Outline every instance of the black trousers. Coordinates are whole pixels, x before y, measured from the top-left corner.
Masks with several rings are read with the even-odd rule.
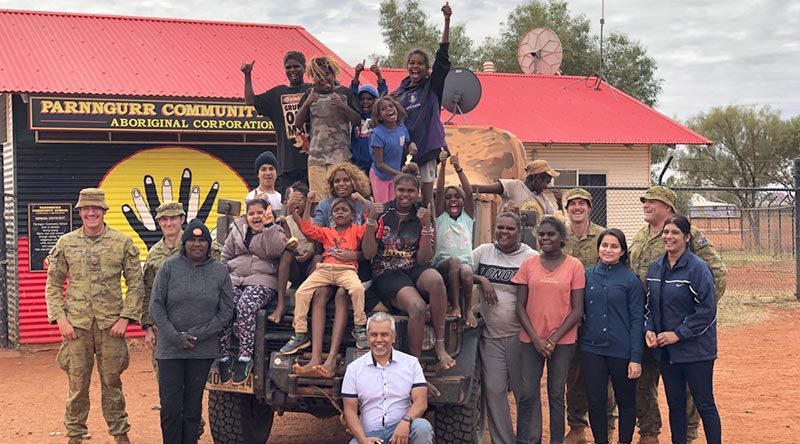
[[[606,406],[608,399],[608,381],[610,377],[618,408],[619,420],[619,443],[632,443],[636,414],[636,379],[628,379],[628,359],[609,357],[585,351],[581,351],[582,376],[588,403],[588,416],[595,443],[608,443],[608,418]]]
[[[686,412],[687,394],[687,384],[697,410],[702,420],[707,444],[721,444],[721,420],[715,404],[713,393],[713,374],[714,360],[685,363],[670,363],[667,357],[662,356],[661,371],[667,400],[669,408],[669,416],[672,444],[685,444],[688,425]]]
[[[159,377],[159,391],[161,407],[160,414],[161,419],[162,439],[164,444],[195,444],[198,440],[199,426],[201,422],[203,391],[213,359],[158,359]]]

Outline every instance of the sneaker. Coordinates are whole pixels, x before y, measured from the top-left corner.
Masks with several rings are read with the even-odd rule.
[[[232,360],[229,358],[225,360],[219,360],[217,364],[218,372],[220,379],[220,383],[224,384],[231,380],[232,376]]]
[[[293,335],[289,341],[280,349],[280,353],[287,355],[295,354],[300,350],[306,348],[311,344],[307,334],[299,334]]]
[[[243,361],[237,360],[234,366],[232,381],[234,385],[240,385],[244,383],[247,379],[251,372],[254,364],[252,359],[248,361]]]
[[[131,443],[126,432],[122,434],[114,436],[114,440],[116,444],[129,444]]]
[[[356,338],[356,347],[361,350],[369,348],[369,345],[366,332],[366,326],[355,326],[352,331],[352,335],[355,340]]]

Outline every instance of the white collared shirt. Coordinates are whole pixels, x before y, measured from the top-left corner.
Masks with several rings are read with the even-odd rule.
[[[392,349],[389,361],[385,367],[381,366],[374,358],[372,353],[367,353],[350,363],[346,370],[342,386],[342,396],[346,398],[357,398],[359,403],[361,425],[365,432],[379,430],[398,422],[404,417],[412,404],[411,395],[411,389],[418,387],[425,387],[426,383],[421,366],[414,356]]]

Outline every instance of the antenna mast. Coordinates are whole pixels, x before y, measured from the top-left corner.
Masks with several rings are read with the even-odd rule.
[[[600,30],[600,58],[599,79],[607,81],[604,75],[604,60],[603,56],[604,26],[605,21],[604,16],[604,6],[605,0],[601,0],[601,7]],[[595,88],[599,90],[600,83],[599,81]]]

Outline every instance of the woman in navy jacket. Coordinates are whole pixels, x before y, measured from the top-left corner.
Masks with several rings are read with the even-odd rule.
[[[686,444],[687,421],[686,410],[687,384],[702,420],[708,444],[721,443],[721,423],[713,395],[713,366],[717,356],[716,307],[714,280],[708,265],[691,251],[691,224],[685,216],[675,215],[667,220],[662,233],[666,254],[650,265],[646,280],[648,293],[645,314],[645,342],[659,357],[669,409],[670,428],[673,444]]]
[[[624,235],[620,230],[613,228],[601,232],[597,242],[599,262],[593,267],[587,269],[584,308],[584,322],[581,335],[581,354],[582,376],[587,395],[589,419],[595,442],[599,444],[608,443],[608,420],[606,410],[608,381],[610,376],[619,411],[619,443],[632,443],[636,414],[636,380],[641,374],[641,362],[644,345],[642,339],[643,323],[644,293],[640,280],[628,267],[629,260],[627,243]]]

